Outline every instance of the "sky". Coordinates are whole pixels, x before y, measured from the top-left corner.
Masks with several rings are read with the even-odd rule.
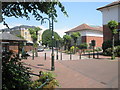
[[[84,23],[88,24],[89,25],[93,25],[102,26],[102,13],[100,11],[96,10],[98,8],[102,6],[104,6],[110,3],[111,2],[62,2],[62,3],[65,7],[66,10],[68,14],[68,17],[64,16],[64,15],[57,6],[56,9],[57,7],[57,11],[58,17],[55,19],[57,19],[57,23],[54,23],[54,31],[56,31],[61,37],[66,34],[64,32],[69,30],[75,27]],[[30,20],[26,20],[26,18],[15,18],[13,17],[5,18],[6,23],[8,24],[10,28],[14,27],[15,26],[23,25],[38,26],[42,28],[44,30],[48,28],[49,28],[48,23],[42,24],[41,26],[41,21],[37,21],[31,16],[33,15],[30,15],[31,19]],[[3,23],[0,23],[0,29],[6,28],[7,27],[3,26]]]

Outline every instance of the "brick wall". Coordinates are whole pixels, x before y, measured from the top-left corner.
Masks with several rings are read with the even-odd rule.
[[[95,40],[96,42],[96,47],[102,47],[103,39],[103,37],[99,37],[91,36],[82,36],[82,43],[87,43],[88,44],[92,41],[90,40]]]
[[[111,31],[107,25],[103,25],[103,37],[104,35],[103,39],[104,41],[111,40],[112,39],[112,35]],[[116,34],[115,36],[115,40],[119,40],[119,34]],[[118,29],[120,29],[120,22],[119,24]]]
[[[9,50],[13,50],[11,51],[18,53],[18,46],[16,45],[14,46],[9,46]],[[25,51],[30,51],[34,48],[32,46],[24,46]]]

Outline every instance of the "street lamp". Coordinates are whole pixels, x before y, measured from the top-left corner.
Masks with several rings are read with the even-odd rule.
[[[50,18],[43,18],[41,21],[41,25],[43,23],[45,19],[49,21],[49,30],[52,30],[52,38],[51,36],[52,40],[52,52],[51,57],[52,55],[51,62],[52,60],[51,65],[51,71],[54,71],[55,70],[54,63],[54,55],[53,42],[54,38],[53,27],[53,14],[51,14],[52,16],[51,21]]]

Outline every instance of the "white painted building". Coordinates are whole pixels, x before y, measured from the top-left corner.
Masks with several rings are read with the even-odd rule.
[[[100,10],[102,13],[103,25],[103,29],[104,41],[111,40],[112,36],[111,32],[107,26],[108,22],[112,20],[114,20],[119,23],[118,29],[120,29],[120,0],[118,0],[116,1],[111,3],[105,6],[99,8],[96,10]],[[117,33],[115,37],[117,37],[114,39],[118,40],[119,39],[120,41],[120,31],[118,35]]]
[[[96,47],[102,47],[103,39],[103,28],[99,26],[93,26],[95,27],[85,24],[81,24],[83,25],[80,25],[70,30],[65,32],[67,35],[70,35],[74,32],[80,32],[81,36],[78,38],[77,43],[79,45],[82,43],[87,43],[89,45],[91,42],[91,40],[95,40],[96,42]]]

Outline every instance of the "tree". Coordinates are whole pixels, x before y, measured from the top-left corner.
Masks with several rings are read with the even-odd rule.
[[[76,49],[77,39],[81,36],[79,32],[74,32],[71,34],[71,38],[72,37],[74,41],[75,51],[76,53]]]
[[[65,51],[67,47],[68,50],[70,50],[71,42],[71,36],[67,35],[65,35],[63,36],[65,47]]]
[[[39,20],[43,18],[42,13],[47,14],[45,15],[50,15],[50,13],[52,13],[55,20],[56,16],[57,18],[57,13],[56,6],[57,6],[61,9],[61,13],[62,11],[64,15],[68,16],[66,11],[65,10],[64,6],[57,0],[57,2],[54,1],[53,3],[52,1],[54,0],[51,0],[51,2],[49,2],[48,1],[49,0],[44,0],[40,2],[18,2],[20,1],[14,2],[2,2],[2,15],[3,19],[5,17],[13,17],[17,18],[21,17],[21,18],[25,17],[28,21],[30,18],[30,14],[28,13],[31,13],[34,17],[35,19],[39,21]],[[39,0],[35,0],[33,1],[37,1]],[[48,2],[47,3],[45,2],[47,1]]]
[[[33,43],[33,60],[34,58],[34,49],[35,51],[35,56],[37,57],[38,56],[37,52],[38,42],[37,44],[38,35],[38,31],[41,30],[43,30],[38,27],[35,28],[33,29],[34,28],[30,28],[28,29],[31,35],[31,36]]]
[[[47,46],[51,47],[52,45],[52,31],[50,30],[45,30],[42,35],[42,45],[45,45],[47,48]],[[56,42],[57,41],[61,40],[61,37],[57,34],[59,33],[53,32],[54,34],[54,40],[53,44],[55,48]]]
[[[111,59],[115,59],[114,50],[114,37],[116,33],[117,35],[117,29],[118,23],[115,21],[112,20],[108,22],[108,26],[112,33],[112,54]]]
[[[9,90],[15,88],[13,89],[20,90],[28,90],[29,88],[29,84],[31,83],[31,79],[29,74],[27,73],[30,73],[30,68],[24,66],[23,64],[17,56],[15,56],[11,51],[9,52],[3,52],[2,55],[2,61],[3,59],[2,64],[2,89],[5,90]]]

